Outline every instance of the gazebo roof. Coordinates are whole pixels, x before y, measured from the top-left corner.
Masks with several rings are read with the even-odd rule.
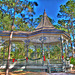
[[[42,34],[51,35],[49,36],[54,35],[62,35],[66,37],[68,39],[70,39],[70,35],[64,31],[62,30],[56,29],[49,20],[49,18],[48,18],[46,13],[44,9],[44,13],[40,23],[39,24],[34,31],[29,32],[27,31],[13,31],[13,37],[16,38],[29,38],[33,37],[37,36],[35,37],[42,36]],[[10,31],[0,31],[0,37],[6,38],[7,37],[8,38],[10,34]]]
[[[60,33],[64,33],[65,31],[57,29],[53,26],[48,17],[45,11],[45,9],[43,15],[43,16],[40,23],[39,24],[36,28],[35,31],[41,31],[39,30],[52,32],[57,32],[59,34]],[[33,30],[33,32],[34,32],[34,31]]]
[[[40,23],[39,24],[36,28],[37,29],[41,28],[45,28],[48,29],[46,28],[51,29],[55,29],[55,28],[49,20],[49,19],[44,9],[44,13]]]

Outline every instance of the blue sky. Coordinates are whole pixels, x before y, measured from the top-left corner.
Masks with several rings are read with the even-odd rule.
[[[54,19],[55,23],[53,24],[56,24],[59,18],[58,19],[57,15],[59,12],[61,3],[62,5],[66,4],[67,1],[70,1],[68,0],[30,0],[28,1],[33,1],[34,3],[34,1],[38,3],[38,4],[37,8],[35,5],[34,10],[36,14],[34,15],[34,19],[35,18],[39,17],[39,15],[42,15],[44,11],[44,8],[47,14],[47,16],[48,16],[52,19]],[[72,38],[72,35],[71,36]]]
[[[40,16],[38,15],[42,15],[44,11],[45,8],[47,15],[51,18],[55,20],[56,23],[58,19],[57,16],[57,15],[60,9],[60,5],[63,4],[64,4],[69,0],[28,0],[30,1],[34,1],[32,2],[36,1],[38,4],[37,8],[36,6],[34,7],[36,15],[35,13],[34,18],[35,16],[35,18]]]

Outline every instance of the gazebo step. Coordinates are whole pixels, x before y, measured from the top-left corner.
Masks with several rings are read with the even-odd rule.
[[[63,72],[62,67],[58,68],[51,68],[51,71],[55,71],[59,72],[60,71],[61,72],[62,70]]]
[[[27,69],[47,69],[47,66],[26,66]]]
[[[24,68],[29,69],[47,69],[47,66],[30,66],[20,65],[22,66],[18,65],[20,66],[15,65],[13,66],[8,67],[11,69],[13,68],[16,69],[26,69]],[[7,67],[5,66],[0,66],[0,69],[5,69]]]
[[[40,72],[43,71],[44,73],[47,68],[47,66],[10,66],[9,69],[10,67],[10,71],[19,71],[17,70],[24,71],[29,71],[36,72]],[[1,66],[0,68],[1,70],[6,68],[6,66]]]

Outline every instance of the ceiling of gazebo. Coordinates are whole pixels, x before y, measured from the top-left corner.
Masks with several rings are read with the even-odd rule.
[[[12,40],[14,40],[18,41],[23,40],[23,41],[27,39],[30,39],[32,41],[30,42],[37,43],[41,43],[39,40],[39,39],[42,35],[46,37],[46,39],[45,43],[58,42],[59,42],[58,37],[59,39],[60,35],[64,35],[62,36],[66,39],[70,39],[70,35],[65,32],[66,31],[56,29],[51,23],[48,18],[46,13],[45,10],[42,18],[41,21],[35,30],[31,32],[19,31],[13,31],[13,36]],[[9,40],[10,31],[0,31],[0,37],[1,37],[7,41],[8,40]]]
[[[61,41],[59,39],[60,35],[47,35],[46,34],[42,35],[43,36],[39,35],[34,37],[30,37],[31,42],[36,43],[41,43],[40,38],[41,36],[42,38],[42,36],[46,38],[43,42],[46,43],[59,42]]]

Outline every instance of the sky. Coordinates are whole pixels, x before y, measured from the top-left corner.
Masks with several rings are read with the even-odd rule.
[[[36,14],[34,15],[35,19],[37,17],[39,17],[39,15],[43,15],[44,10],[44,8],[47,14],[47,16],[51,17],[50,18],[55,20],[56,23],[58,19],[57,16],[57,15],[60,9],[60,5],[62,4],[62,5],[66,3],[68,0],[28,0],[30,1],[34,1],[32,2],[36,1],[38,4],[37,8],[35,5],[34,10]]]
[[[51,18],[52,20],[53,18],[55,22],[53,23],[56,24],[57,24],[59,18],[57,17],[57,13],[58,14],[60,10],[60,5],[62,5],[60,4],[65,5],[67,1],[70,1],[68,0],[28,0],[31,1],[39,3],[38,4],[37,8],[35,5],[34,10],[36,14],[34,15],[34,19],[35,18],[39,17],[39,15],[43,15],[44,9],[45,9],[47,16]],[[72,38],[72,35],[71,36]],[[73,38],[72,39],[73,41]]]

